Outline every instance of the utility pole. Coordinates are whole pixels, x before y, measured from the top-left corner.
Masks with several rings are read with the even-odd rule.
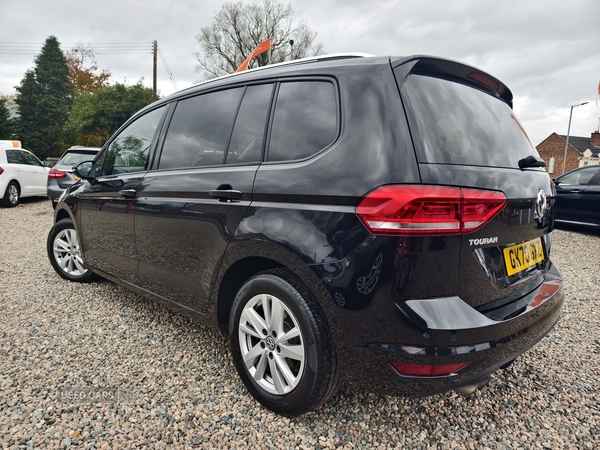
[[[153,102],[157,100],[157,42],[155,39],[153,42],[153,79],[152,96],[152,100]]]
[[[572,105],[570,108],[570,114],[566,139],[566,142],[564,154],[564,158],[562,166],[562,174],[564,174],[565,173],[567,158],[568,144],[569,146],[570,129],[573,110],[574,107],[580,106],[590,103],[588,102],[584,102],[580,104]]]

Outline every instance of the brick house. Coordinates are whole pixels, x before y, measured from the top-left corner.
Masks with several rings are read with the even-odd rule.
[[[592,133],[590,138],[575,136],[569,136],[569,144],[567,152],[567,156],[565,172],[575,169],[584,165],[597,163],[599,152],[600,154],[600,132],[596,131]],[[550,174],[555,177],[562,174],[562,166],[566,142],[566,135],[560,135],[553,133],[535,147],[540,156],[546,163],[546,168]],[[553,161],[550,159],[554,157]],[[586,153],[587,150],[591,151]]]

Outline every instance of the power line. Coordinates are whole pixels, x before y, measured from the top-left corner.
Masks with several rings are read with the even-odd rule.
[[[178,86],[170,69],[162,52],[159,46],[157,44],[157,47],[158,53],[164,65],[168,75],[173,85],[176,90],[179,90]]]
[[[151,54],[153,51],[153,44],[146,42],[134,42],[132,43],[118,42],[116,43],[90,43],[86,44],[78,43],[62,43],[61,46],[65,47],[76,48],[80,45],[85,45],[92,50],[98,55],[117,54]],[[44,44],[37,43],[15,42],[0,42],[0,54],[26,55],[39,53]]]

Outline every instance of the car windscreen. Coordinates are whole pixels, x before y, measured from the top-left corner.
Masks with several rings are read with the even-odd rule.
[[[518,168],[518,161],[529,155],[539,156],[513,111],[508,105],[501,100],[487,93],[463,84],[435,77],[412,74],[402,85],[401,94],[404,101],[419,162]]]
[[[79,162],[93,160],[97,153],[98,152],[66,152],[57,164],[58,165],[68,165],[73,166],[79,163]]]

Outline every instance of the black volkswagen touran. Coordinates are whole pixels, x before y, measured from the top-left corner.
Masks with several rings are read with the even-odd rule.
[[[92,162],[82,162],[74,170],[83,179],[65,192],[58,203],[47,247],[50,260],[60,277],[86,282],[102,276],[221,330],[229,336],[232,356],[241,379],[254,398],[277,413],[294,415],[319,406],[333,394],[339,381],[368,390],[400,396],[426,396],[453,389],[469,394],[546,335],[557,321],[564,296],[562,278],[550,260],[553,221],[553,184],[512,108],[512,92],[495,77],[463,64],[430,56],[390,57],[335,55],[283,63],[208,81],[151,104],[126,122]]]

